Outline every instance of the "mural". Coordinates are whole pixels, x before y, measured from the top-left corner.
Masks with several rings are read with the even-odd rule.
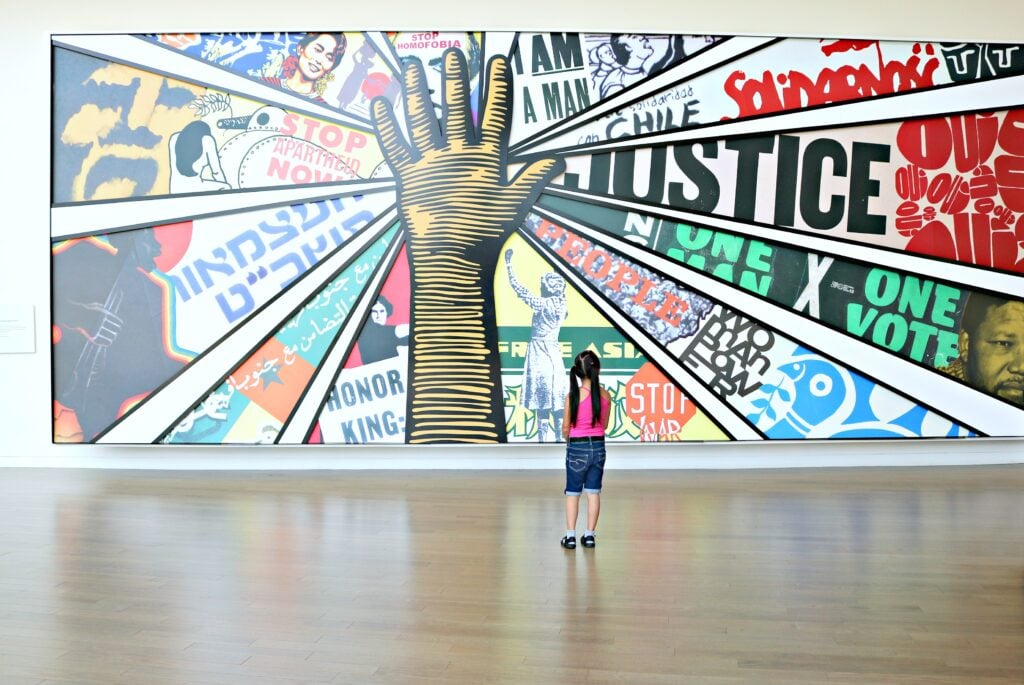
[[[640,34],[636,33],[308,32],[54,36],[52,161],[53,413],[55,442],[198,444],[311,444],[550,443],[561,439],[569,363],[585,347],[598,353],[613,404],[608,439],[634,442],[945,438],[1024,435],[1024,45]]]

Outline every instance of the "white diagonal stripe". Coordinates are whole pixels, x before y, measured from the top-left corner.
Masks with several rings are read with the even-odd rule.
[[[314,202],[332,198],[386,191],[394,188],[395,182],[391,179],[379,180],[361,180],[311,186],[297,186],[256,190],[230,191],[69,204],[55,207],[51,210],[51,239],[58,240],[141,227],[146,227],[211,216],[285,205]]]

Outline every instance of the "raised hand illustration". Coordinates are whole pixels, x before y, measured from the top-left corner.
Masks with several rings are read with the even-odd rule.
[[[405,111],[409,141],[401,133],[390,104],[381,97],[373,101],[372,113],[382,150],[396,177],[401,217],[408,233],[411,286],[411,355],[406,437],[410,443],[445,442],[504,442],[505,427],[493,292],[494,271],[507,237],[518,227],[543,187],[562,170],[562,162],[550,158],[530,162],[510,181],[507,172],[507,151],[512,104],[511,77],[507,60],[497,56],[490,61],[479,129],[473,123],[467,67],[462,53],[449,49],[444,58],[442,127],[435,117],[422,65],[413,60],[404,69]]]

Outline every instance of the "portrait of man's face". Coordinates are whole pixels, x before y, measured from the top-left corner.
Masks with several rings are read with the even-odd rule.
[[[58,110],[64,113],[57,124],[60,130],[55,149],[55,199],[60,202],[113,199],[167,193],[171,172],[167,157],[168,143],[171,137],[196,119],[190,103],[205,92],[205,88],[131,67],[64,50],[57,50],[55,68],[80,74],[74,84],[55,91]],[[113,131],[131,131],[132,135],[109,135]]]
[[[968,382],[976,388],[1024,406],[1024,302],[1011,301],[998,306],[989,306],[984,318],[973,335],[965,331],[960,333],[960,356],[966,360],[966,373]]]
[[[647,36],[635,34],[628,34],[621,39],[622,43],[630,48],[632,58],[641,61],[645,60],[653,54],[654,50]]]
[[[378,325],[385,325],[387,318],[387,311],[384,305],[378,302],[371,307],[371,320]]]

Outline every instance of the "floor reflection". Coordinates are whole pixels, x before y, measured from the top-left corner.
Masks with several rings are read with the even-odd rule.
[[[601,673],[688,674],[772,682],[778,673],[829,671],[828,658],[848,669],[914,670],[938,678],[953,661],[959,674],[1009,680],[1024,676],[1024,598],[1019,591],[1024,563],[1024,504],[1022,469],[856,470],[778,473],[609,473],[596,549],[561,549],[564,504],[556,472],[452,473],[207,474],[14,471],[0,486],[0,512],[8,523],[0,531],[0,665],[5,676],[77,682],[346,682],[419,680],[491,682],[497,674],[518,674],[512,681],[574,682]]]

